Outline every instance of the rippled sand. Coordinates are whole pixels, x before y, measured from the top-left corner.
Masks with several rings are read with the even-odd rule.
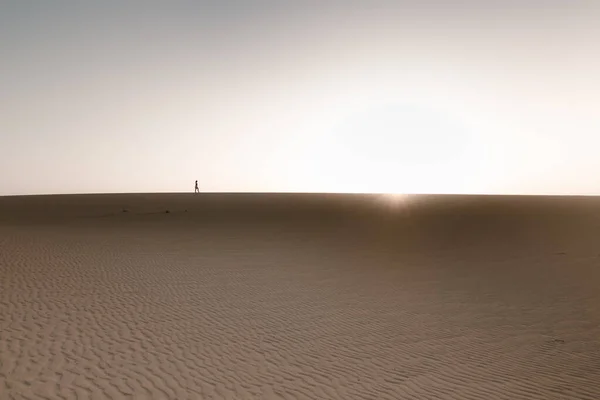
[[[451,399],[600,399],[600,200],[592,198],[478,197],[439,196],[412,197],[394,204],[376,196],[300,195],[155,194],[138,195],[0,197],[0,399]]]

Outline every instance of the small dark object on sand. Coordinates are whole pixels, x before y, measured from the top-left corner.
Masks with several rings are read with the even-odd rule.
[[[557,338],[553,338],[548,340],[548,343],[561,344],[565,344],[565,340]]]
[[[168,210],[166,210],[165,213],[167,213],[167,214],[171,212]]]
[[[124,208],[123,210],[122,208],[122,212],[125,213],[129,212],[129,210]]]

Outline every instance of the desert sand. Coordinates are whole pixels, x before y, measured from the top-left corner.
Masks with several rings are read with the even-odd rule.
[[[0,399],[585,399],[600,400],[600,198],[573,197],[411,196],[395,203],[374,195],[224,194],[127,194],[0,197]]]

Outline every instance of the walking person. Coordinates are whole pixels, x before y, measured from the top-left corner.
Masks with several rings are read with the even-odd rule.
[[[196,179],[195,184],[195,193],[199,193],[198,181]]]

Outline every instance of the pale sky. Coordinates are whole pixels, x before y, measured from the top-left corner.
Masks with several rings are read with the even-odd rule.
[[[600,1],[556,0],[445,0],[373,0],[255,1],[251,0],[179,1],[66,1],[0,0],[0,194],[192,191],[196,178],[202,191],[259,191],[550,194],[600,194]]]

